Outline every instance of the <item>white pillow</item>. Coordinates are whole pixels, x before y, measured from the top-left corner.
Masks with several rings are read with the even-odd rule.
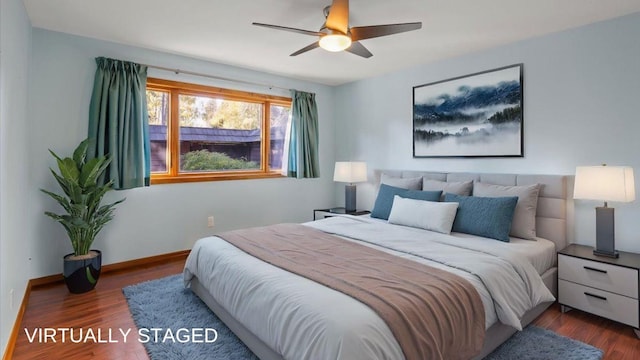
[[[393,205],[388,220],[389,223],[420,228],[446,234],[450,234],[458,207],[458,203],[453,202],[447,203],[427,201],[403,198],[397,195],[394,198]]]

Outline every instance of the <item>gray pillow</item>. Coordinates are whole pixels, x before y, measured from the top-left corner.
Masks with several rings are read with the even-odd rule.
[[[536,184],[523,186],[507,186],[490,184],[478,182],[473,186],[473,195],[480,197],[505,197],[518,196],[518,201],[514,213],[512,227],[511,225],[510,235],[516,237],[531,240],[535,240],[536,232],[536,214],[540,185]]]
[[[422,190],[422,177],[408,178],[403,178],[391,176],[383,173],[381,176],[380,184],[384,184],[399,188],[411,190]]]
[[[472,191],[473,185],[473,181],[455,182],[447,182],[423,178],[422,187],[423,190],[432,191],[442,190],[442,194],[441,201],[443,201],[446,193],[447,193],[465,196],[470,196]]]

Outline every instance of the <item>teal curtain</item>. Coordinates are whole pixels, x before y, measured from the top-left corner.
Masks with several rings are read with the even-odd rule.
[[[101,180],[103,184],[113,180],[113,189],[127,189],[149,185],[150,175],[150,148],[146,97],[147,67],[142,65],[130,62],[98,57],[96,61],[97,65],[89,113],[89,125],[88,136],[93,140],[88,153],[88,158],[110,155],[113,159],[104,176]]]
[[[316,178],[320,176],[319,171],[318,148],[319,141],[318,130],[318,117],[317,108],[315,100],[315,94],[295,90],[291,90],[292,101],[291,110],[291,117],[290,134],[288,148],[288,155],[287,176],[299,178]]]

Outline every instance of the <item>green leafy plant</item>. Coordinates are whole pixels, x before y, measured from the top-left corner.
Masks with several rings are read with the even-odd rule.
[[[98,180],[111,162],[111,157],[99,157],[87,160],[87,151],[89,144],[89,138],[80,143],[73,153],[73,157],[62,158],[49,149],[49,151],[57,161],[59,173],[50,168],[51,172],[65,195],[60,195],[43,189],[39,189],[58,202],[66,212],[66,214],[57,214],[46,210],[45,214],[61,224],[65,229],[70,240],[76,256],[87,255],[93,242],[106,223],[112,220],[115,206],[125,200],[124,198],[113,203],[101,206],[100,204],[105,194],[112,189],[112,180],[104,185],[99,185]]]
[[[259,164],[252,161],[247,161],[244,159],[235,159],[223,153],[215,152],[210,152],[207,150],[198,150],[189,152],[183,155],[182,164],[182,169],[189,171],[223,170],[246,169],[255,169],[259,168]]]

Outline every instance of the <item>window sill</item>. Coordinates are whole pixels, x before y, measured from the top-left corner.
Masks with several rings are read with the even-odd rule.
[[[152,175],[151,180],[151,185],[177,183],[201,182],[216,181],[241,180],[259,179],[282,178],[286,177],[279,172],[271,172],[265,173],[261,172],[257,173],[253,172],[239,172],[233,173],[230,172],[222,174],[183,174],[178,176],[158,175]]]

